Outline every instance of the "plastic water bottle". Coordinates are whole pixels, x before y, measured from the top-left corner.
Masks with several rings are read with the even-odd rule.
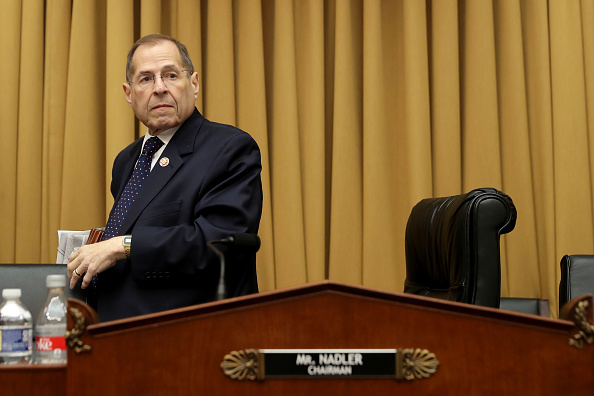
[[[47,364],[66,363],[67,359],[67,350],[65,336],[67,325],[67,303],[64,291],[66,284],[66,276],[62,275],[48,275],[46,279],[46,285],[48,288],[48,294],[45,303],[38,316],[35,325],[35,363]]]
[[[2,292],[3,302],[0,306],[0,363],[5,364],[26,363],[30,363],[32,354],[32,344],[33,338],[32,321],[31,312],[20,302],[21,293],[21,289],[4,289]]]

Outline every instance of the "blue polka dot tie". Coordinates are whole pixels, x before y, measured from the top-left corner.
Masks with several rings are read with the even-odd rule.
[[[135,199],[142,187],[143,182],[149,174],[151,170],[151,163],[153,155],[159,150],[164,143],[156,136],[150,138],[146,141],[142,152],[137,162],[133,173],[120,197],[116,207],[110,215],[102,240],[106,240],[118,235],[122,223],[127,213],[129,208]]]
[[[143,182],[149,174],[151,170],[151,163],[153,155],[159,150],[164,143],[156,136],[148,139],[145,143],[141,154],[136,164],[132,175],[126,185],[119,199],[116,207],[110,215],[103,235],[102,240],[106,240],[118,235],[123,221],[124,220],[129,208],[135,199],[141,189]],[[87,301],[92,307],[97,308],[97,302],[96,298],[97,288],[99,281],[96,274],[91,281],[91,289],[87,294]]]

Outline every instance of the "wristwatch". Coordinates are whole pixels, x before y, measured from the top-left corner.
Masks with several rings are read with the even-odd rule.
[[[125,251],[126,259],[130,259],[131,255],[131,244],[132,236],[130,235],[125,235],[122,242],[123,246]]]

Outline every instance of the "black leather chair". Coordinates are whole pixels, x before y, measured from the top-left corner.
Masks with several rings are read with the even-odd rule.
[[[66,265],[58,264],[0,264],[0,291],[7,288],[20,288],[22,294],[21,301],[29,310],[35,320],[44,303],[47,296],[48,290],[46,286],[46,276],[52,274],[62,274],[66,276],[67,270]],[[80,288],[80,282],[72,291],[68,286],[68,280],[65,289],[65,294],[67,298],[76,298],[85,301],[86,297],[85,291]]]
[[[414,206],[409,217],[405,234],[406,276],[403,292],[496,308],[500,306],[501,265],[500,260],[500,236],[513,230],[516,224],[517,212],[512,200],[509,196],[493,188],[479,188],[464,194],[448,197],[424,199]]]
[[[505,310],[541,316],[550,317],[550,310],[549,301],[545,299],[532,298],[502,297],[500,301],[500,309]]]
[[[574,298],[587,294],[594,294],[594,255],[565,255],[562,259],[560,264],[561,268],[561,279],[559,287],[559,310],[569,301]]]

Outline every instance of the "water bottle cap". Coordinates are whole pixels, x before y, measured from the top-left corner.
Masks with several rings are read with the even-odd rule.
[[[13,299],[20,298],[21,296],[21,289],[3,289],[2,293],[2,297],[6,299]]]
[[[47,275],[46,282],[46,287],[51,288],[62,288],[66,286],[66,275],[53,274],[51,275]]]

